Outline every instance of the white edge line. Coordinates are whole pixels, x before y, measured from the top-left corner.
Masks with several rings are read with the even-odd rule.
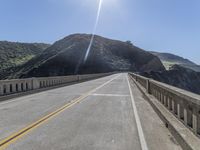
[[[148,150],[147,144],[145,139],[143,131],[140,120],[136,106],[135,102],[131,88],[130,83],[128,78],[128,74],[127,76],[127,80],[130,93],[132,104],[135,118],[138,131],[140,142],[142,150]]]

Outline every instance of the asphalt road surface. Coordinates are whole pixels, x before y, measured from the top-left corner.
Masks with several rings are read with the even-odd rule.
[[[142,95],[133,82],[129,81],[126,73],[122,74],[118,74],[98,79],[72,85],[21,97],[2,102],[0,104],[0,149],[17,150],[180,150],[180,147],[162,122]]]

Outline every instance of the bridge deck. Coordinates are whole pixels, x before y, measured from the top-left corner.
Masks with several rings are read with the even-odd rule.
[[[0,144],[2,144],[1,148],[20,150],[67,150],[65,149],[74,150],[138,150],[161,150],[177,150],[181,149],[152,108],[144,99],[134,83],[130,82],[132,89],[132,97],[130,94],[130,90],[127,78],[127,74],[119,74],[68,86],[51,90],[14,99],[0,103]]]

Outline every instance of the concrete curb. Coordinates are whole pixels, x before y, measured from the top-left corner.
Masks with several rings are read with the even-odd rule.
[[[130,76],[129,76],[131,79],[136,85],[140,91],[141,91],[145,98],[151,105],[155,111],[164,123],[171,133],[175,138],[182,148],[184,150],[199,150],[200,148],[200,139],[195,135],[186,127],[166,108],[155,98],[151,95],[146,92],[146,89],[141,86],[135,79]]]

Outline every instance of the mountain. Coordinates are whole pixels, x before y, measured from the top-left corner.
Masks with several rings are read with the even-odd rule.
[[[165,69],[160,60],[155,56],[150,53],[139,48],[133,45],[129,42],[125,42],[114,40],[109,39],[96,35],[93,42],[90,53],[86,62],[84,64],[83,60],[91,38],[91,35],[85,34],[74,34],[69,36],[68,36],[63,39],[56,42],[51,46],[45,50],[39,55],[35,57],[23,65],[18,68],[16,72],[11,75],[10,78],[19,78],[49,76],[54,76],[69,75],[79,73],[77,74],[97,73],[117,71],[133,71],[137,72],[150,71],[161,71],[165,70]]]
[[[200,66],[189,60],[173,54],[167,53],[152,52],[150,52],[154,55],[160,58],[160,59],[167,70],[171,67],[176,64],[186,68],[188,68],[198,72],[200,72]]]
[[[20,43],[16,42],[0,41],[0,70],[2,70],[15,67],[21,65],[25,63],[34,57],[39,54],[48,47],[50,46],[49,44],[37,43]]]
[[[191,69],[186,68],[178,65],[173,65],[169,70],[157,72],[158,71],[154,71],[142,73],[140,74],[142,75],[167,84],[178,87],[179,88],[186,89],[184,90],[190,91],[197,94],[200,94],[200,72],[196,72]]]

